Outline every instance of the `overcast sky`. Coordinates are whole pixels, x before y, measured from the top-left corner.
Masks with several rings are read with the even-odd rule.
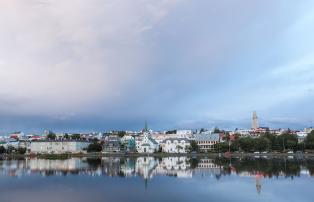
[[[250,128],[252,112],[256,110],[262,126],[300,128],[314,125],[314,1],[248,0],[231,1],[216,0],[33,0],[0,0],[0,131],[22,130],[29,131],[41,131],[45,129],[64,131],[99,131],[111,129],[124,129],[141,130],[146,119],[151,129],[160,129],[213,127],[230,128]]]

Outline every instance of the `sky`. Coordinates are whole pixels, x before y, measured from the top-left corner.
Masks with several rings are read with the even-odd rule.
[[[252,112],[257,111],[261,126],[267,126],[275,128],[293,128],[300,129],[314,125],[314,2],[310,0],[299,1],[271,0],[260,1],[252,0],[228,1],[224,0],[79,0],[0,0],[0,132],[20,130],[29,131],[42,131],[46,129],[64,131],[141,130],[146,119],[150,128],[154,130],[211,128],[215,126],[228,129],[251,127]]]

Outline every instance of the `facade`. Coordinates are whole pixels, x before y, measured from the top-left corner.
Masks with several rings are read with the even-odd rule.
[[[162,149],[163,152],[170,153],[187,153],[190,145],[190,143],[189,139],[185,138],[169,138],[164,140],[161,145]]]
[[[19,148],[19,141],[17,139],[13,138],[4,138],[6,139],[2,139],[0,143],[0,146],[2,146],[6,149],[10,148],[17,149]]]
[[[135,146],[135,138],[133,136],[129,135],[126,135],[121,138],[121,143],[124,147],[124,151],[129,152],[134,152],[136,151]]]
[[[209,134],[205,133],[199,133],[201,134],[196,134],[195,133],[194,138],[197,144],[198,145],[201,152],[206,152],[214,150],[216,144],[220,142],[220,134],[218,133],[213,133]]]
[[[31,142],[30,148],[30,152],[32,153],[39,154],[53,154],[72,153],[78,153],[82,152],[89,146],[90,142],[85,141],[67,140],[46,140],[44,141],[37,141]]]
[[[138,153],[153,153],[158,151],[159,150],[159,146],[157,142],[146,133],[144,133],[144,136],[140,137],[136,142],[136,148]]]
[[[120,152],[121,145],[120,140],[121,139],[117,136],[115,135],[111,135],[107,137],[106,138],[106,139],[103,146],[103,150],[105,153],[109,153]]]

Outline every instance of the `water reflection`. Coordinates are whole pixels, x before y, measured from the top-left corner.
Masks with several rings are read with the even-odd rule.
[[[39,193],[49,193],[55,197],[56,193],[55,187],[59,186],[58,195],[63,192],[64,196],[60,195],[60,199],[65,196],[71,196],[68,201],[85,201],[78,198],[99,194],[100,198],[93,201],[102,201],[102,194],[105,190],[106,195],[118,197],[113,194],[125,190],[120,201],[127,201],[124,197],[132,195],[134,201],[143,201],[139,195],[144,194],[138,187],[146,190],[144,195],[159,195],[154,201],[164,201],[163,194],[171,195],[168,201],[172,201],[181,196],[182,201],[190,201],[188,190],[201,194],[204,198],[198,198],[198,201],[206,201],[207,197],[211,197],[221,201],[231,201],[223,197],[230,197],[221,192],[229,191],[241,201],[251,201],[253,193],[262,198],[254,198],[258,200],[285,201],[290,197],[301,197],[305,200],[310,199],[310,193],[304,191],[309,189],[313,184],[310,177],[314,175],[314,159],[302,159],[280,158],[276,159],[256,158],[204,158],[170,157],[161,158],[149,157],[130,158],[105,157],[101,158],[75,158],[64,160],[33,159],[5,160],[0,160],[0,186],[4,195],[0,199],[18,197],[10,191],[13,186],[22,193],[30,193],[29,201],[41,201],[45,196],[32,195],[40,188],[44,189]],[[296,189],[303,191],[302,195],[292,195],[288,197],[287,193],[274,197],[273,188],[278,189],[282,187],[283,191]],[[37,190],[34,192],[32,188],[27,188],[34,185]],[[291,180],[295,180],[295,184],[291,184]],[[246,195],[239,195],[244,191]],[[107,201],[116,201],[115,198]],[[181,193],[180,196],[174,193]]]
[[[5,176],[24,176],[38,174],[43,176],[58,175],[83,175],[119,177],[124,177],[141,176],[145,179],[150,179],[157,175],[173,176],[180,178],[192,178],[193,176],[210,177],[214,177],[219,180],[223,176],[229,175],[248,176],[256,176],[264,178],[280,177],[280,176],[292,178],[302,175],[314,176],[314,159],[299,159],[282,158],[278,159],[246,158],[233,158],[235,159],[219,158],[214,159],[206,158],[170,157],[161,158],[149,157],[128,158],[110,157],[104,157],[102,158],[74,158],[63,160],[33,159],[7,160],[0,161],[0,175]]]

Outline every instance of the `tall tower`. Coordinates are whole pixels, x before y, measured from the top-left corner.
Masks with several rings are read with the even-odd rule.
[[[252,128],[254,129],[258,129],[259,127],[258,119],[256,111],[253,112],[252,123]]]
[[[148,132],[148,126],[147,121],[145,121],[144,132]]]

